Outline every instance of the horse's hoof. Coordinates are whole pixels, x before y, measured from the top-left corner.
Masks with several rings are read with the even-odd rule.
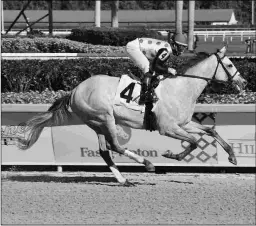
[[[123,183],[123,186],[127,187],[131,187],[136,185],[135,184],[127,180]]]
[[[237,165],[237,161],[235,156],[229,156],[228,161],[229,159],[229,162],[235,165]]]
[[[149,161],[145,159],[144,162],[145,167],[148,172],[155,172],[155,166]]]
[[[177,157],[177,155],[172,153],[171,151],[167,150],[166,152],[162,154],[163,157],[168,158],[169,158],[173,159],[178,160]]]

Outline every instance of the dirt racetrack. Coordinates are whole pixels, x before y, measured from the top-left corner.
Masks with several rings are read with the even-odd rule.
[[[2,224],[137,224],[255,224],[255,174],[222,174],[174,173],[160,174],[138,173],[122,173],[126,178],[135,183],[136,187],[124,187],[119,185],[110,173],[75,172],[69,173],[65,172],[61,173],[49,172],[45,173],[33,172],[2,172]]]

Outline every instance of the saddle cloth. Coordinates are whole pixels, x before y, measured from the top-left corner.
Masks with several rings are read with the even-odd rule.
[[[139,105],[138,103],[140,96],[141,85],[140,82],[133,79],[127,75],[126,74],[121,76],[117,89],[114,101],[115,106],[116,105],[122,105],[129,109],[136,110],[143,112],[145,111],[145,105]]]
[[[129,76],[125,74],[121,76],[117,89],[114,101],[114,105],[121,105],[133,110],[142,111],[140,112],[145,112],[145,105],[139,105],[138,103],[140,98],[141,84],[139,81],[133,79]],[[159,96],[157,91],[155,95]],[[158,89],[158,87],[157,87],[155,91],[159,90]]]

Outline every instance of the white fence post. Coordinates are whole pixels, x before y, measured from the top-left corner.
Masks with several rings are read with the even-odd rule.
[[[63,171],[62,166],[57,166],[57,170],[58,172],[62,172]]]
[[[3,0],[1,0],[1,33],[4,34],[5,33],[4,24],[4,15],[3,4]]]

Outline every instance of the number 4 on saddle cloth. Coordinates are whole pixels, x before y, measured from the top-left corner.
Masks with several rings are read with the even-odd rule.
[[[122,75],[119,82],[116,93],[115,97],[114,104],[120,106],[120,105],[130,109],[145,112],[144,121],[146,129],[151,131],[156,129],[155,128],[155,115],[153,114],[154,108],[157,103],[157,100],[160,99],[160,86],[157,86],[159,82],[156,82],[152,81],[151,96],[152,95],[154,95],[154,101],[151,103],[147,103],[144,105],[138,105],[139,101],[141,88],[141,84],[140,81],[135,80],[130,77],[128,76],[130,75]]]

